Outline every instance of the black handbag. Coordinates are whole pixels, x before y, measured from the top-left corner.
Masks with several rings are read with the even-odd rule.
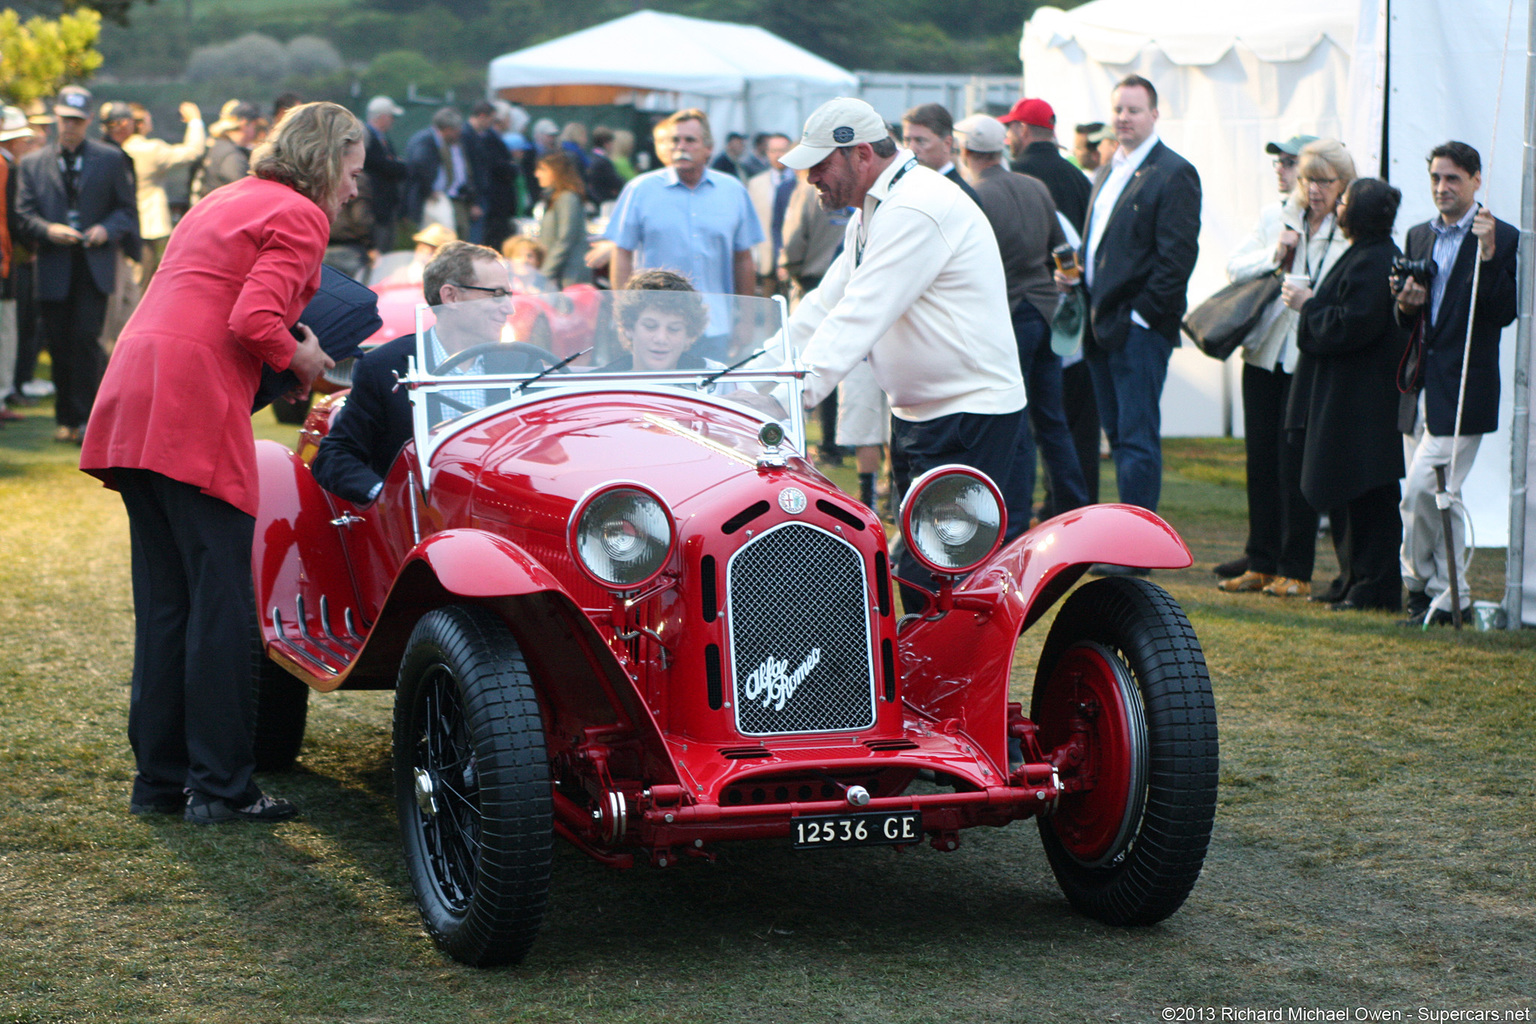
[[[1182,329],[1202,352],[1215,359],[1224,360],[1230,356],[1262,319],[1266,311],[1279,297],[1283,281],[1278,271],[1251,280],[1229,285],[1216,292],[1187,314],[1182,323]]]

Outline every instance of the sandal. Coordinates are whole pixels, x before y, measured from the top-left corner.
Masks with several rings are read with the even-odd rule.
[[[1272,582],[1263,588],[1263,593],[1270,596],[1283,598],[1310,597],[1311,590],[1309,581],[1280,576],[1274,578]]]

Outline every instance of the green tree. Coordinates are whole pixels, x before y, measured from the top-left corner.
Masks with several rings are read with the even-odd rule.
[[[15,9],[0,10],[0,92],[10,103],[23,104],[55,94],[62,85],[88,78],[103,60],[95,45],[100,32],[101,14],[89,9],[52,19],[33,17],[22,23]]]
[[[135,3],[152,4],[157,0],[18,0],[13,6],[24,12],[40,17],[59,16],[80,11],[95,11],[107,20],[120,25],[127,25],[129,12]]]

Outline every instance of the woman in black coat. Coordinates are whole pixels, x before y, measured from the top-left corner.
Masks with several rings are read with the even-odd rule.
[[[1318,285],[1316,292],[1286,284],[1283,294],[1287,304],[1300,313],[1297,341],[1300,352],[1286,415],[1286,429],[1302,432],[1301,491],[1311,506],[1329,515],[1341,574],[1329,590],[1313,599],[1329,601],[1334,610],[1401,608],[1399,482],[1404,473],[1401,435],[1397,431],[1396,370],[1408,339],[1393,315],[1394,296],[1389,283],[1393,261],[1401,252],[1390,237],[1402,193],[1379,179],[1354,181],[1338,203],[1338,226],[1353,244]]]

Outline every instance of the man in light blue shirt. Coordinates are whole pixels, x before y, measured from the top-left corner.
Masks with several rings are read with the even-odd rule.
[[[636,269],[667,269],[686,275],[701,293],[754,295],[757,277],[751,249],[765,238],[745,187],[733,177],[707,168],[713,143],[705,113],[696,108],[677,112],[657,125],[654,135],[657,153],[668,166],[633,179],[619,196],[605,236],[616,244],[611,265],[611,288],[621,289]],[[724,361],[728,358],[732,327],[728,306],[723,300],[715,300],[706,332],[690,351],[696,356]]]

